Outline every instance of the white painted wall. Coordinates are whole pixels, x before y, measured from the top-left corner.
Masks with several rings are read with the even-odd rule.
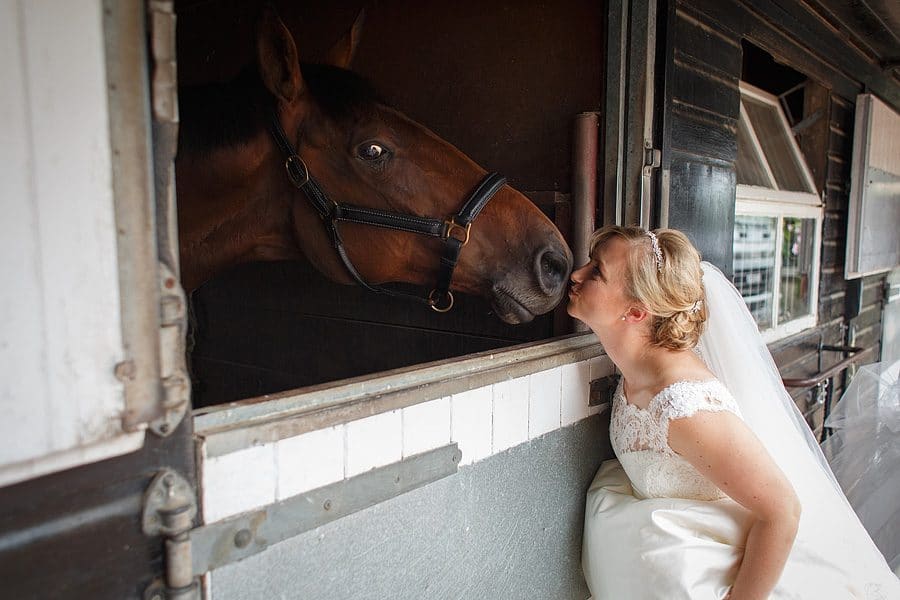
[[[0,204],[0,406],[0,485],[138,448],[144,433],[122,436],[119,416],[124,408],[123,388],[114,376],[114,366],[124,357],[122,348],[101,0],[0,0]]]

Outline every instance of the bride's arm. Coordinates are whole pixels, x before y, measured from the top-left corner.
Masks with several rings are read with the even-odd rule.
[[[793,487],[758,439],[740,418],[727,411],[715,412],[701,411],[690,417],[672,420],[669,425],[669,445],[725,493],[751,512],[754,519],[749,530],[743,558],[729,598],[733,600],[765,599],[777,583],[793,544],[798,527],[801,507]]]

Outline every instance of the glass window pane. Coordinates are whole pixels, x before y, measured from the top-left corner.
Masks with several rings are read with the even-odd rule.
[[[779,189],[790,191],[813,192],[809,187],[803,176],[801,167],[789,139],[790,132],[785,126],[780,117],[780,108],[759,102],[749,97],[744,97],[744,103],[751,122],[762,147],[769,167],[772,171]]]
[[[736,215],[735,220],[734,245],[734,284],[743,297],[761,330],[773,327],[772,314],[774,287],[774,275],[776,263],[776,230],[777,218],[771,217]]]
[[[770,188],[771,184],[764,167],[752,141],[751,133],[744,118],[740,118],[737,139],[738,144],[736,166],[737,184],[752,185]]]
[[[778,320],[780,324],[811,313],[810,296],[815,219],[803,219],[795,217],[785,217],[783,221],[782,262]]]

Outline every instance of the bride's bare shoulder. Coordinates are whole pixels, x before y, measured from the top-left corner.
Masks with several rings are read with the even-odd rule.
[[[678,353],[678,355],[667,366],[662,378],[668,383],[673,383],[681,381],[705,381],[715,379],[715,375],[695,353],[688,351]]]

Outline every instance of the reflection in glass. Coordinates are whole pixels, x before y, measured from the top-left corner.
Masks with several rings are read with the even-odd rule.
[[[804,178],[802,168],[795,153],[789,137],[791,131],[785,127],[777,107],[760,102],[751,98],[744,98],[744,104],[765,155],[769,167],[772,171],[779,189],[788,191],[813,192]]]
[[[761,330],[773,327],[772,321],[774,289],[774,276],[776,264],[776,218],[759,216],[736,215],[734,237],[734,284],[743,297]]]
[[[778,322],[785,322],[811,313],[810,300],[811,273],[813,258],[813,248],[815,220],[795,217],[784,217],[782,229],[783,237],[782,244]]]
[[[737,159],[735,165],[738,184],[771,188],[772,185],[754,145],[751,131],[747,122],[743,117],[739,121],[737,140],[738,145],[737,152]]]

